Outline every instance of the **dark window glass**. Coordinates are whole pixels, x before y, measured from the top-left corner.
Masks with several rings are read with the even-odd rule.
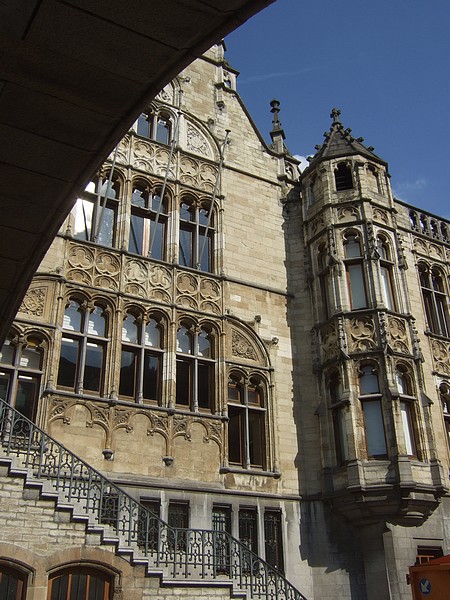
[[[111,596],[111,578],[107,575],[97,570],[84,567],[79,567],[52,575],[49,580],[49,600],[110,600]]]
[[[0,598],[3,600],[24,600],[26,596],[26,575],[4,564],[0,564]]]
[[[353,184],[352,175],[350,168],[344,163],[340,163],[335,171],[335,178],[336,190],[339,191],[351,189],[353,188]]]
[[[214,229],[213,216],[210,211],[209,207],[202,206],[198,206],[193,198],[188,202],[181,203],[180,208],[179,256],[179,264],[209,272],[213,271],[212,259],[213,251]]]
[[[146,510],[146,511],[141,510],[139,515],[138,536],[138,546],[145,548],[150,552],[157,551],[159,539],[159,529],[160,503],[156,500],[141,500],[140,503]]]
[[[213,411],[215,407],[215,393],[214,384],[215,366],[213,340],[210,334],[206,330],[192,331],[182,324],[177,333],[177,362],[176,385],[176,403],[181,406],[190,407],[192,411],[203,410]]]
[[[93,241],[102,245],[112,247],[115,242],[115,230],[117,210],[117,199],[119,196],[119,185],[118,180],[112,181],[106,179],[101,182],[98,180],[90,182],[86,188],[82,196],[78,199],[72,212],[74,216],[74,224],[73,237],[83,241]]]
[[[264,527],[265,549],[265,558],[268,563],[280,572],[284,571],[283,545],[282,540],[282,534],[281,511],[266,511],[264,515]]]

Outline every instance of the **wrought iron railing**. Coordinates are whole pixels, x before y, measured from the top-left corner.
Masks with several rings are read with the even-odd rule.
[[[231,580],[236,588],[248,591],[250,597],[265,600],[307,600],[304,596],[280,573],[254,553],[244,544],[223,531],[173,528],[129,495],[123,490],[34,424],[19,412],[0,399],[0,452],[10,457],[18,457],[20,464],[40,480],[47,480],[62,498],[74,506],[74,511],[81,511],[97,523],[105,525],[105,533],[110,527],[116,533],[120,549],[133,551],[135,560],[144,557],[148,560],[149,566],[163,571],[168,578],[180,580]]]

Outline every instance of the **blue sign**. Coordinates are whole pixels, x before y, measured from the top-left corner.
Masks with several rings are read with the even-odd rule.
[[[432,588],[431,583],[428,579],[424,578],[420,580],[419,584],[419,588],[422,595],[426,596],[430,594]]]

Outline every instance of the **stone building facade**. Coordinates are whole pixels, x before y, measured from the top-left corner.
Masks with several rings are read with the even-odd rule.
[[[302,174],[285,145],[277,101],[272,101],[272,144],[266,145],[236,91],[237,72],[224,60],[223,45],[217,45],[183,72],[159,94],[88,184],[44,259],[23,302],[1,355],[1,386],[4,399],[173,528],[225,531],[253,551],[310,599],[410,598],[405,573],[417,560],[450,552],[449,528],[450,330],[448,311],[450,223],[393,199],[386,163],[342,126],[337,109],[325,141]],[[174,583],[115,552],[104,535],[75,520],[70,510],[49,499],[30,484],[31,474],[4,460],[1,475],[0,585],[15,585],[16,597],[61,600],[73,577],[83,574],[85,585],[98,585],[104,598],[191,597],[230,597],[231,587],[218,581]],[[22,532],[9,526],[13,517]]]

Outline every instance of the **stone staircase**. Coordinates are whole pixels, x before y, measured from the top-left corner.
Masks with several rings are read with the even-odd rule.
[[[78,545],[99,546],[124,559],[134,567],[143,569],[146,577],[159,579],[158,596],[163,597],[162,590],[175,590],[178,599],[182,589],[186,598],[208,596],[230,598],[251,598],[269,600],[307,600],[284,577],[240,542],[225,532],[190,529],[175,529],[151,513],[125,492],[16,411],[0,400],[0,520],[14,518],[32,538],[40,518],[46,522],[41,528],[43,537],[42,548],[53,539],[56,544],[67,538],[75,540]],[[16,526],[9,531],[0,526],[3,530],[2,541],[18,542]]]

